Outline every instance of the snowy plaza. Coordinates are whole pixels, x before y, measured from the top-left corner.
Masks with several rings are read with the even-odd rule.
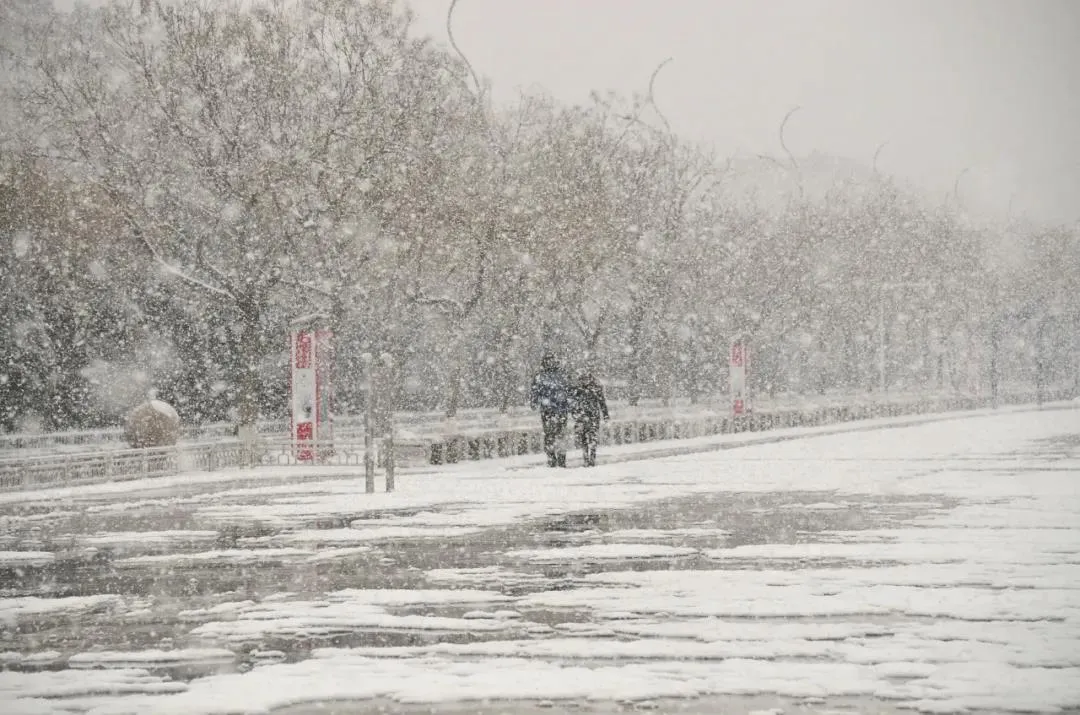
[[[1080,0],[778,0],[0,0],[0,715],[500,715],[653,713],[691,715],[1080,714],[1080,114]]]
[[[585,712],[1056,712],[1080,709],[1080,410],[1074,402],[1053,405],[704,438],[673,443],[604,447],[596,469],[548,470],[537,456],[402,471],[396,493],[366,494],[357,468],[281,468],[175,477],[0,495],[4,600],[0,604],[0,700],[3,713],[134,715],[142,713]]]

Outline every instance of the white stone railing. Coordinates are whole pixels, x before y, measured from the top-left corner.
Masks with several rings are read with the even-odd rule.
[[[187,472],[209,472],[242,467],[307,465],[313,464],[363,467],[365,453],[363,443],[336,442],[332,445],[305,444],[302,449],[314,449],[319,456],[316,461],[298,458],[300,447],[286,441],[260,441],[253,445],[231,441],[141,449],[101,450],[90,452],[37,455],[0,459],[0,491],[13,491],[55,486],[69,486],[175,475]],[[420,461],[421,456],[404,445],[397,449],[414,462]]]
[[[865,419],[980,409],[1003,405],[1031,404],[1068,399],[1076,396],[1073,388],[1044,389],[1040,391],[1033,389],[1011,391],[999,395],[996,401],[988,397],[945,395],[923,396],[897,396],[885,401],[864,397],[845,404],[838,402],[809,402],[801,406],[778,406],[737,417],[706,411],[687,413],[672,409],[648,411],[630,416],[615,415],[612,420],[601,424],[600,444],[627,444],[657,440],[694,438],[721,434],[795,427],[819,426]],[[543,437],[538,418],[534,416],[532,428],[504,428],[473,432],[463,431],[432,441],[428,449],[429,463],[439,464],[543,452]]]
[[[529,429],[535,426],[536,415],[526,407],[516,405],[504,414],[493,408],[463,409],[450,421],[440,412],[396,412],[394,418],[395,432],[409,439],[435,440],[447,434],[478,434],[509,429]],[[126,447],[123,427],[56,432],[23,432],[0,435],[0,459],[15,450],[88,452],[96,449],[113,450]],[[726,397],[711,396],[694,404],[683,398],[672,407],[663,405],[660,400],[643,400],[639,406],[632,407],[621,401],[611,401],[612,412],[624,419],[645,419],[670,417],[673,411],[702,418],[718,415],[716,405],[726,405]],[[760,412],[794,409],[804,410],[813,408],[871,402],[879,398],[868,393],[835,392],[822,395],[806,396],[783,394],[774,398],[760,397],[755,399],[755,408]],[[204,425],[183,425],[180,441],[187,444],[235,440],[235,424],[215,423]],[[363,415],[338,415],[334,423],[335,438],[349,439],[363,435]],[[259,420],[256,431],[267,440],[286,440],[289,435],[288,419]],[[898,400],[953,397],[952,393],[922,393],[891,393],[887,399]]]
[[[144,449],[110,449],[42,454],[9,452],[0,457],[0,491],[7,491],[108,482],[241,467],[307,465],[313,462],[298,459],[296,447],[286,439],[276,438],[249,445],[233,440]],[[700,407],[650,407],[613,411],[613,419],[601,425],[601,445],[616,445],[792,427],[820,426],[864,419],[968,410],[994,406],[988,397],[940,396],[897,396],[885,402],[864,398],[845,404],[833,401],[773,407],[735,418]],[[470,424],[468,429],[435,435],[395,439],[394,462],[399,465],[440,464],[531,454],[542,452],[542,434],[535,414],[525,413],[516,419],[492,427]],[[363,467],[365,454],[361,432],[354,429],[337,434],[330,450],[315,444],[319,464]],[[1074,389],[1036,390],[1014,390],[1000,396],[997,404],[1025,404],[1074,398]],[[381,472],[383,467],[378,441],[374,442],[372,458]]]

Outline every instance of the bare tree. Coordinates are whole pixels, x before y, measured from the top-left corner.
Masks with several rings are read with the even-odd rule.
[[[236,339],[233,369],[240,425],[252,425],[258,413],[256,365],[266,350],[266,310],[288,286],[319,285],[309,278],[359,269],[375,242],[361,231],[373,196],[385,197],[385,178],[402,159],[394,150],[410,132],[442,71],[426,44],[409,36],[410,18],[389,1],[305,0],[299,3],[249,7],[241,2],[207,3],[190,0],[137,15],[121,2],[99,11],[81,10],[40,37],[45,49],[37,65],[40,80],[23,98],[49,138],[51,155],[65,158],[82,177],[98,186],[122,210],[128,229],[161,270],[195,290],[215,297],[234,317],[228,324]]]

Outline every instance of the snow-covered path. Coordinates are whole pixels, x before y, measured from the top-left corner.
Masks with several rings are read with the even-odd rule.
[[[662,710],[698,703],[700,712],[802,707],[801,712],[905,708],[936,712],[1080,709],[1080,410],[1070,408],[962,418],[876,431],[857,431],[650,459],[627,459],[644,446],[607,450],[608,464],[589,470],[532,467],[533,457],[402,474],[396,494],[364,495],[363,479],[337,469],[311,473],[300,483],[286,470],[46,492],[0,496],[0,666],[0,711],[46,713],[257,713],[334,701],[339,712],[392,711],[457,701],[497,700],[505,713],[545,704],[609,713],[619,702],[651,703]],[[759,438],[716,438],[714,446]]]

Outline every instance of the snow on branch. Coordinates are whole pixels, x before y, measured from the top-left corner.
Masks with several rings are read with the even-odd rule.
[[[412,301],[420,305],[436,307],[447,315],[459,316],[465,313],[465,305],[460,301],[447,296],[429,296],[417,289],[409,296]]]

